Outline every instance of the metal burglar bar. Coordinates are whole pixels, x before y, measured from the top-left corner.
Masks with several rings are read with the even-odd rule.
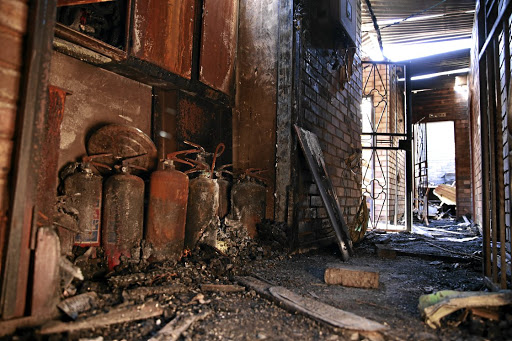
[[[512,282],[510,275],[512,271],[512,265],[506,260],[511,256],[512,244],[510,218],[511,211],[510,196],[510,157],[509,152],[510,138],[512,130],[509,121],[511,116],[510,79],[510,27],[512,7],[510,0],[498,1],[489,1],[479,0],[477,7],[478,45],[478,65],[480,118],[482,202],[483,247],[484,263],[484,277],[487,285],[493,290],[511,288]]]
[[[414,126],[414,155],[415,159],[414,176],[414,198],[418,199],[414,203],[414,207],[419,213],[422,219],[428,222],[427,218],[428,216],[428,201],[427,197],[428,193],[428,174],[427,151],[427,125],[424,123],[419,123]]]
[[[408,115],[407,104],[409,99],[404,94],[403,83],[399,83],[399,78],[403,78],[405,74],[405,65],[386,63],[363,62],[363,98],[362,113],[363,179],[362,190],[370,205],[370,224],[372,228],[392,230],[396,229],[405,230],[404,218],[411,217],[410,194],[411,189],[407,187],[406,165],[412,165],[409,154],[405,150],[410,147],[407,131]],[[410,220],[407,225],[410,230]]]

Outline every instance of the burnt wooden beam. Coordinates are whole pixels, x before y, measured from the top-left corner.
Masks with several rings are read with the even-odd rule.
[[[57,0],[57,7],[67,6],[84,5],[96,3],[106,2],[115,1],[117,0]]]
[[[21,103],[20,118],[17,129],[20,133],[16,142],[16,149],[13,187],[15,191],[13,195],[10,225],[9,224],[7,251],[4,267],[1,300],[2,319],[6,319],[23,316],[25,312],[31,253],[29,245],[32,226],[32,213],[36,204],[35,198],[37,190],[38,167],[41,158],[39,146],[44,142],[40,140],[44,133],[48,94],[47,87],[49,76],[56,11],[57,0],[42,0],[30,3],[30,16],[28,22],[28,39],[25,69],[21,94]]]
[[[108,44],[100,40],[77,31],[70,28],[60,23],[56,23],[55,32],[55,36],[61,38],[65,40],[84,47],[108,57],[115,61],[121,61],[127,59],[127,53]]]
[[[291,190],[292,147],[295,136],[292,133],[293,102],[292,104],[293,93],[293,2],[282,0],[279,1],[278,16],[278,27],[279,33],[278,37],[277,82],[277,123],[276,138],[277,142],[276,151],[276,182],[275,187],[276,201],[274,209],[274,219],[281,222],[287,222],[290,226],[292,222],[288,217],[289,193]]]
[[[129,56],[124,62],[104,64],[100,66],[121,75],[155,87],[167,90],[175,90],[179,89],[187,93],[192,96],[202,97],[215,104],[219,104],[229,107],[233,107],[233,98],[200,82],[184,78],[149,62],[141,60],[137,58]]]

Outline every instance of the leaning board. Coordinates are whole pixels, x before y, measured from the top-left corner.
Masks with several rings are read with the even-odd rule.
[[[348,227],[342,215],[338,201],[337,196],[327,172],[323,155],[317,136],[313,133],[300,127],[295,124],[295,128],[301,146],[307,161],[310,170],[318,187],[322,200],[326,208],[328,215],[337,238],[339,248],[341,252],[341,256],[343,260],[348,260],[353,253],[352,244]]]

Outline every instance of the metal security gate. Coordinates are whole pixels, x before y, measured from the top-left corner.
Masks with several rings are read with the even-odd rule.
[[[511,54],[512,18],[512,1],[479,0],[477,4],[478,44],[478,69],[479,87],[478,100],[480,115],[477,119],[481,142],[480,157],[481,179],[475,178],[476,186],[480,186],[479,191],[475,190],[476,212],[481,209],[481,216],[483,232],[484,279],[489,288],[494,290],[512,288],[512,238],[511,213],[512,209],[511,198],[511,173],[512,163],[510,151],[512,140],[512,92],[511,80],[512,58]]]
[[[411,148],[412,132],[410,128],[410,110],[409,91],[405,91],[409,82],[405,80],[406,68],[403,64],[363,62],[362,144],[363,152],[362,174],[363,176],[362,191],[369,205],[370,216],[369,223],[369,228],[391,230],[410,230],[411,223],[412,173],[412,152]]]
[[[418,218],[428,224],[428,173],[427,150],[427,125],[424,123],[419,123],[414,125],[414,170],[414,208],[417,213],[418,211]]]

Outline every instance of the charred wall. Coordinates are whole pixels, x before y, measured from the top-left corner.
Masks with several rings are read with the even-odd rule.
[[[260,168],[268,171],[263,175],[268,179],[266,217],[274,218],[274,197],[276,138],[277,74],[278,4],[278,0],[241,0],[239,6],[239,15],[238,46],[236,76],[237,87],[235,108],[233,116],[233,159],[234,167],[242,169],[253,168]]]
[[[11,164],[14,139],[20,134],[15,131],[16,123],[20,121],[21,105],[20,107],[21,97],[20,90],[22,83],[22,74],[24,63],[25,34],[27,30],[28,8],[27,1],[21,0],[9,1],[1,0],[0,5],[0,40],[2,44],[0,51],[0,173],[0,268],[3,272],[6,240],[7,236],[7,225],[11,198],[13,189],[11,179]]]
[[[315,36],[311,35],[311,28],[314,23],[312,16],[308,12],[310,3],[305,1],[295,3],[295,48],[298,68],[295,72],[298,91],[297,96],[297,121],[300,126],[315,133],[319,139],[329,175],[336,191],[344,217],[348,223],[353,219],[361,199],[360,175],[355,181],[345,163],[345,159],[360,152],[361,144],[361,118],[360,107],[362,95],[362,82],[360,52],[360,1],[357,2],[357,39],[355,48],[341,45],[333,48],[320,47],[326,42],[317,43]],[[313,180],[302,154],[298,153],[296,200],[297,209],[296,218],[297,223],[296,244],[305,247],[314,243],[331,241],[333,237],[332,229],[316,185]],[[344,47],[353,49],[355,59],[347,58],[350,53]],[[351,69],[352,73],[347,77],[346,71]],[[360,169],[353,169],[359,175]],[[345,56],[344,60],[338,56]]]
[[[64,115],[61,127],[59,169],[67,163],[76,161],[80,157],[86,154],[86,138],[93,130],[108,124],[119,124],[135,126],[149,135],[151,128],[151,115],[152,93],[151,87],[116,74],[80,61],[74,58],[56,52],[53,54],[50,78],[50,84],[66,90],[69,94],[66,100]]]

